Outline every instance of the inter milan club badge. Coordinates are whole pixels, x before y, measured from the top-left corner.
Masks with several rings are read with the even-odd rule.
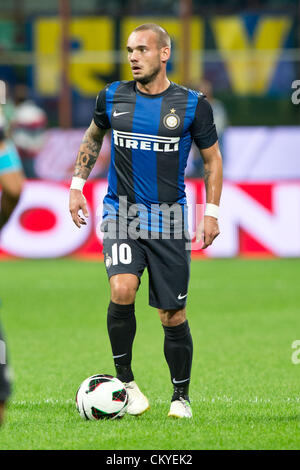
[[[163,122],[165,126],[166,127],[171,130],[178,128],[178,127],[180,124],[180,119],[178,115],[174,113],[176,111],[173,107],[168,114],[164,117]]]
[[[105,260],[105,264],[107,269],[110,268],[110,267],[112,263],[112,258],[107,254],[109,253],[106,253]]]

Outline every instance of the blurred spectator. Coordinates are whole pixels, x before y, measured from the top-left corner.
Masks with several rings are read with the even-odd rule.
[[[6,82],[6,100],[5,105],[2,106],[2,113],[4,117],[5,126],[4,130],[7,138],[11,137],[10,136],[11,124],[14,118],[15,114],[15,104],[12,98],[11,93],[11,89],[10,85]]]
[[[2,190],[0,200],[0,230],[7,223],[19,200],[22,190],[24,181],[24,177],[22,169],[22,165],[17,151],[12,141],[7,138],[5,128],[6,128],[4,115],[0,106],[0,185]]]
[[[35,161],[35,170],[38,177],[43,179],[59,181],[69,181],[72,177],[74,170],[74,155],[77,155],[79,145],[84,135],[85,129],[64,129],[55,128],[47,130],[47,136],[44,147],[39,153]],[[100,154],[90,175],[89,179],[102,178],[106,178],[110,161],[110,151],[111,147],[110,140],[110,132],[106,132]]]
[[[226,109],[223,103],[219,100],[214,97],[213,91],[213,87],[211,82],[205,79],[203,79],[197,87],[192,85],[188,87],[202,92],[204,94],[211,105],[213,111],[214,119],[217,131],[219,144],[223,159],[224,161],[223,135],[225,130],[229,123],[228,116]],[[203,177],[203,162],[199,151],[195,144],[193,144],[188,158],[187,167],[185,173],[187,177]]]
[[[210,81],[203,79],[200,84],[199,89],[206,97],[212,107],[214,116],[214,120],[216,127],[218,135],[220,141],[223,135],[224,131],[228,125],[228,115],[225,107],[223,103],[219,100],[214,97],[212,84]]]
[[[45,140],[47,120],[46,113],[30,99],[28,97],[28,88],[24,85],[17,85],[14,91],[15,111],[12,123],[11,135],[20,155],[25,173],[28,178],[36,178],[35,165],[35,158],[42,148]]]

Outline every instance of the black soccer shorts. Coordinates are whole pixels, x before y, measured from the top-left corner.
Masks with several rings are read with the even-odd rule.
[[[126,238],[121,238],[118,230],[114,238],[108,237],[105,225],[103,225],[104,236],[103,243],[103,247],[104,261],[108,277],[118,274],[125,273],[135,274],[140,280],[145,268],[148,270],[149,284],[149,305],[156,308],[167,310],[178,310],[184,308],[187,299],[190,274],[190,240],[183,231],[181,238],[163,239],[161,235],[159,239],[143,238],[134,239],[129,236]]]
[[[9,397],[11,393],[11,385],[9,377],[9,371],[7,363],[7,355],[6,344],[2,335],[1,328],[0,329],[0,402],[6,402]]]

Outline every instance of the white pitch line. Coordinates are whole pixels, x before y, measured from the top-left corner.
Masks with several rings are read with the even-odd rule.
[[[237,399],[232,397],[224,396],[217,396],[213,397],[199,397],[196,399],[190,401],[198,402],[210,404],[221,403],[234,404],[260,404],[275,403],[296,404],[300,403],[300,397],[290,397],[278,398],[274,397],[270,398],[266,397],[259,397],[257,396],[246,399]],[[46,398],[46,399],[34,401],[18,400],[11,400],[10,403],[11,405],[22,406],[29,406],[52,405],[66,405],[75,404],[75,398],[73,399],[62,400],[51,398]],[[155,399],[157,400],[151,400],[152,404],[169,404],[169,400]]]

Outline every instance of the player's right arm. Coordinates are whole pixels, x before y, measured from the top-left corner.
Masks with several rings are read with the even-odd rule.
[[[99,128],[95,123],[93,119],[85,133],[82,141],[80,145],[75,165],[73,177],[80,178],[84,184],[91,172],[96,162],[99,155],[106,129]],[[85,219],[79,215],[79,211],[82,210],[83,216],[88,218],[88,211],[85,197],[80,189],[70,189],[69,208],[72,218],[76,226],[80,228],[82,225],[86,225]]]

